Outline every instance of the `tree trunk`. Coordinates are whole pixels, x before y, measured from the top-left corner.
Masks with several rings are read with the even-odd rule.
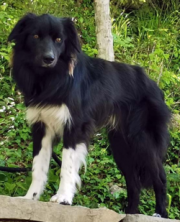
[[[113,41],[113,39],[111,31],[111,24],[110,13],[109,0],[94,0],[95,4],[95,13],[96,31],[97,41],[98,53],[98,57],[101,58],[111,61],[114,61]]]

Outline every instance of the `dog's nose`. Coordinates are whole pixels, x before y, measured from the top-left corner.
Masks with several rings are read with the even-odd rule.
[[[49,64],[53,63],[54,59],[55,59],[54,54],[52,52],[44,54],[43,58],[43,62],[49,65]]]

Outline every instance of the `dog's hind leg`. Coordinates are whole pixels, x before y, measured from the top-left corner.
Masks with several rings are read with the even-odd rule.
[[[113,155],[116,163],[118,167],[125,177],[127,187],[128,205],[126,209],[126,213],[133,214],[138,213],[138,207],[139,201],[140,189],[141,189],[137,174],[134,168],[133,163],[133,159],[129,145],[123,134],[119,131],[114,130],[109,132],[109,139]]]
[[[135,174],[134,176],[132,173],[131,177],[129,173],[128,175],[125,175],[126,182],[127,188],[128,201],[128,205],[125,211],[128,214],[134,214],[139,213],[138,207],[139,203],[140,189],[141,188],[137,178]],[[133,168],[132,171],[133,173]]]
[[[43,191],[47,181],[47,175],[49,167],[50,160],[52,153],[52,136],[51,132],[42,122],[38,122],[33,125],[33,131],[32,129],[33,135],[33,157],[32,178],[32,182],[28,191],[24,198],[29,199],[38,200]]]
[[[151,169],[151,174],[153,183],[153,187],[155,192],[156,200],[156,207],[155,212],[156,212],[153,216],[166,218],[168,217],[166,209],[166,176],[162,163],[162,162],[159,158],[158,164],[156,164],[156,166],[155,170]]]

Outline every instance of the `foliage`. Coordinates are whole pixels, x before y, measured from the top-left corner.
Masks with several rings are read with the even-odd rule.
[[[150,77],[154,79],[165,93],[165,98],[168,105],[174,114],[173,119],[173,125],[170,129],[171,140],[165,164],[165,169],[167,173],[168,185],[168,204],[167,208],[169,212],[170,218],[180,218],[180,136],[179,109],[180,111],[180,75],[179,70],[180,58],[179,19],[180,15],[178,10],[179,6],[175,1],[169,0],[167,5],[165,0],[141,1],[116,1],[112,0],[111,4],[114,44],[114,48],[116,60],[133,64],[138,64],[143,66]],[[32,162],[32,144],[30,130],[25,120],[25,108],[23,104],[23,98],[20,92],[16,88],[14,83],[11,78],[10,70],[8,66],[9,54],[11,47],[6,41],[8,35],[13,26],[21,16],[29,11],[36,13],[51,13],[58,16],[73,16],[78,29],[84,52],[91,56],[97,56],[94,20],[94,10],[92,0],[67,1],[63,0],[24,0],[22,5],[22,0],[5,0],[1,3],[0,18],[0,123],[0,166],[11,166],[30,167]],[[74,200],[74,205],[81,205],[93,208],[100,207],[108,207],[118,212],[122,213],[127,203],[126,200],[127,196],[124,178],[117,169],[109,150],[106,132],[102,129],[94,138],[90,146],[90,154],[87,159],[87,172],[81,171],[82,184],[82,188],[76,196]],[[31,173],[21,173],[13,174],[0,172],[0,194],[15,196],[25,195],[31,180]],[[60,169],[52,159],[49,175],[49,180],[44,194],[40,200],[47,201],[54,194],[58,187]],[[144,190],[141,196],[140,212],[146,214],[152,215],[154,213],[155,197],[153,192]],[[55,152],[61,157],[60,151],[62,147],[62,143],[55,148]],[[121,188],[111,193],[111,187],[115,185]],[[140,10],[135,10],[138,6]]]

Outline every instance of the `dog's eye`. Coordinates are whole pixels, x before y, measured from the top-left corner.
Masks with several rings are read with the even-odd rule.
[[[34,35],[34,38],[37,39],[40,37],[38,35]]]
[[[61,41],[61,38],[57,38],[54,40],[58,43],[62,42]]]

